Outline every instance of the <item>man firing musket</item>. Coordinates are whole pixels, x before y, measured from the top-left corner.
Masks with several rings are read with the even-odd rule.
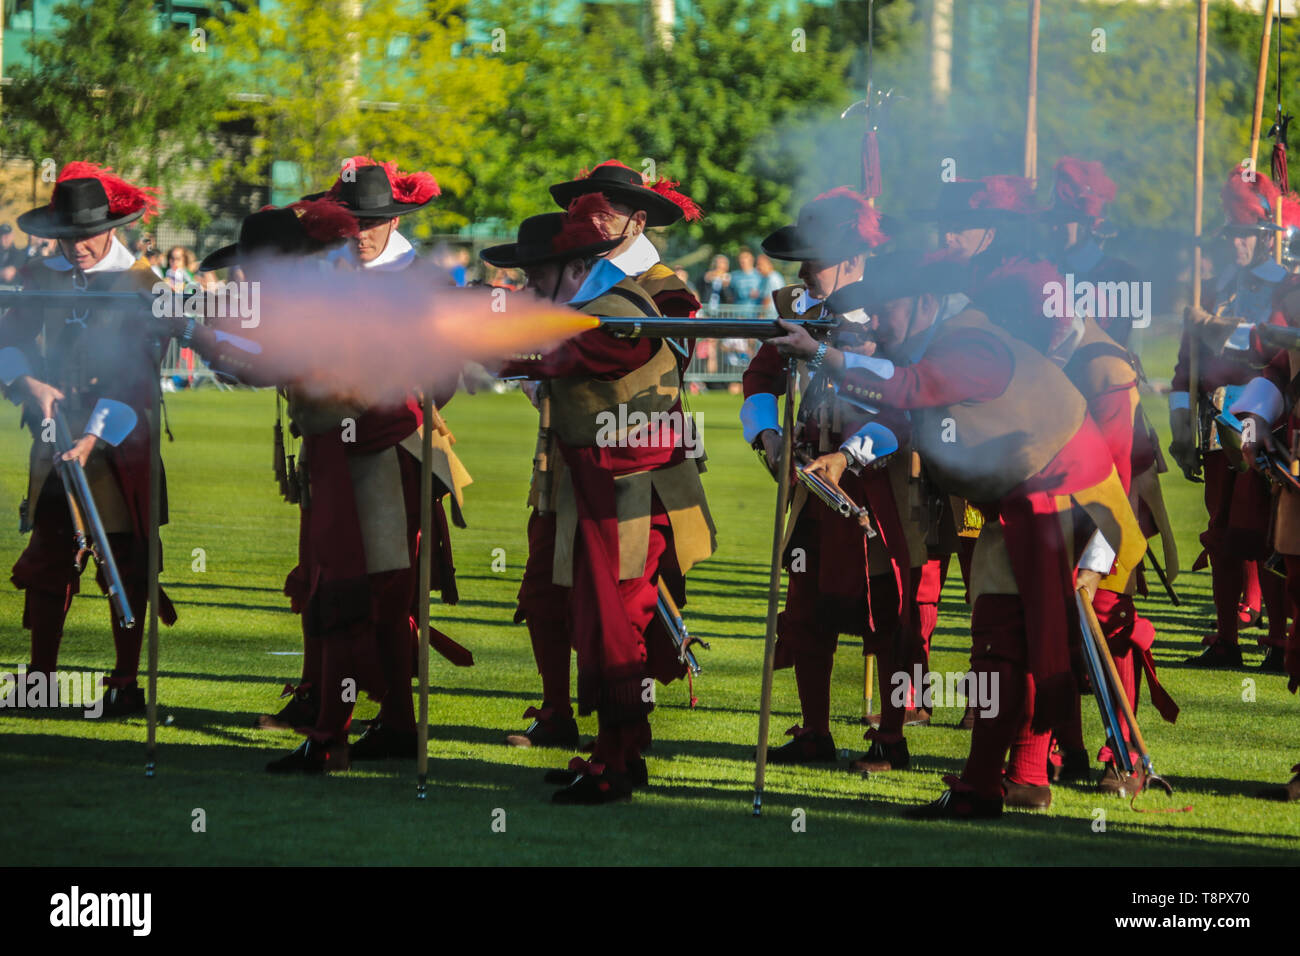
[[[13,307],[0,321],[0,376],[7,397],[23,404],[23,420],[35,438],[27,497],[22,506],[21,529],[33,536],[11,572],[14,583],[25,592],[23,623],[32,637],[28,673],[56,671],[65,617],[80,584],[79,523],[91,532],[92,544],[115,558],[122,592],[110,607],[116,662],[105,683],[102,717],[117,717],[144,713],[147,700],[137,681],[149,590],[150,430],[145,424],[160,411],[153,404],[161,358],[159,340],[139,309],[88,300],[84,306],[69,306],[65,300]],[[61,255],[31,263],[21,273],[24,292],[148,292],[156,279],[143,260],[137,261],[117,237],[116,229],[156,213],[155,189],[136,186],[89,162],[72,162],[59,172],[50,203],[20,215],[19,227],[33,236],[58,240]],[[65,487],[61,461],[75,462],[84,472],[86,494]],[[170,600],[159,590],[159,615],[169,626],[177,618]],[[108,560],[100,566],[99,585],[106,590],[117,589]]]
[[[997,817],[1005,805],[1043,809],[1052,802],[1046,772],[1049,731],[1067,711],[1074,683],[1069,651],[1075,577],[1092,592],[1103,575],[1136,567],[1145,547],[1100,433],[1086,415],[1085,400],[1052,362],[1000,328],[960,294],[970,280],[967,271],[949,262],[922,263],[901,255],[873,263],[872,276],[833,295],[827,305],[838,312],[861,308],[872,314],[878,351],[870,357],[832,349],[823,352],[824,365],[844,395],[875,405],[911,411],[912,439],[930,475],[943,492],[975,502],[987,516],[976,545],[971,586],[974,683],[992,696],[977,712],[969,758],[961,776],[944,777],[949,789],[934,803],[912,811],[923,818]],[[803,359],[815,355],[820,346],[794,329],[783,349]],[[1003,762],[1010,747],[1013,755],[1004,777]]]
[[[574,758],[568,770],[547,774],[547,782],[560,785],[552,801],[563,804],[600,804],[627,799],[648,777],[642,753],[650,742],[648,682],[656,678],[665,683],[685,673],[678,651],[654,623],[661,575],[676,579],[714,552],[715,535],[695,460],[687,455],[693,426],[682,415],[678,364],[669,346],[656,337],[619,338],[595,327],[547,353],[506,363],[499,374],[545,381],[544,421],[555,436],[543,435],[531,492],[530,551],[521,591],[520,607],[541,607],[551,620],[567,621],[577,655],[579,713],[598,715],[598,733],[590,759]],[[619,244],[593,226],[591,211],[600,196],[577,198],[566,213],[531,217],[520,225],[518,242],[483,251],[488,263],[524,269],[533,294],[596,316],[657,320],[658,308],[642,288],[602,257]],[[567,704],[567,680],[553,692]]]
[[[578,732],[570,700],[570,631],[566,616],[568,592],[553,582],[549,564],[554,542],[555,509],[548,502],[558,458],[549,421],[551,402],[549,386],[526,384],[524,389],[541,413],[536,476],[530,502],[534,509],[528,522],[529,568],[520,587],[515,622],[526,622],[542,686],[541,707],[529,707],[524,716],[534,718],[524,731],[508,734],[505,741],[512,746],[551,746],[577,750]],[[573,215],[580,215],[604,239],[612,244],[605,256],[606,268],[616,268],[653,300],[659,315],[686,318],[696,313],[700,303],[661,260],[644,230],[700,218],[699,206],[676,190],[677,183],[661,179],[649,184],[640,173],[615,160],[609,160],[571,180],[550,186],[551,197]],[[500,268],[529,268],[550,259],[545,247],[557,219],[533,217],[521,224],[518,242],[483,250],[483,261]],[[685,604],[685,584],[670,567],[662,571],[678,605]],[[686,369],[693,345],[686,345],[675,355],[680,375]],[[693,342],[693,331],[674,336],[685,342]],[[557,302],[554,290],[541,290]]]

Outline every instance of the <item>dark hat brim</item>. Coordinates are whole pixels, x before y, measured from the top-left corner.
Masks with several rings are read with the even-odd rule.
[[[17,227],[27,234],[41,238],[54,239],[82,239],[101,234],[139,219],[144,215],[144,208],[122,216],[108,218],[89,223],[69,224],[61,221],[53,208],[47,205],[35,208],[17,216]]]
[[[760,246],[765,254],[772,258],[787,261],[843,261],[861,254],[870,254],[874,247],[864,240],[838,242],[824,235],[814,236],[803,234],[796,225],[792,224],[778,229],[761,241]],[[901,229],[901,223],[893,217],[881,215],[879,224],[881,231],[892,240]]]
[[[645,187],[602,180],[583,179],[556,184],[550,187],[550,193],[560,207],[567,209],[574,199],[592,193],[602,193],[611,201],[645,211],[647,215],[646,226],[659,227],[670,225],[683,218],[684,211],[670,200],[656,192]]]
[[[611,239],[559,252],[548,252],[529,255],[520,252],[518,243],[509,243],[485,248],[478,254],[483,261],[497,268],[525,269],[552,262],[569,261],[590,256],[603,256],[618,246],[622,239]]]
[[[197,272],[209,272],[231,267],[239,263],[239,251],[238,244],[234,243],[218,248],[204,257],[200,262],[197,268]]]
[[[1032,214],[1021,213],[999,209],[977,209],[952,211],[932,208],[914,211],[911,217],[917,221],[933,223],[939,225],[950,225],[962,228],[984,228],[1015,223],[1022,223],[1030,219]]]
[[[969,264],[956,261],[944,261],[926,264],[917,263],[914,256],[900,253],[874,258],[865,278],[836,290],[826,301],[827,308],[836,315],[859,309],[869,311],[891,301],[927,294],[940,295],[962,292],[970,285]]]

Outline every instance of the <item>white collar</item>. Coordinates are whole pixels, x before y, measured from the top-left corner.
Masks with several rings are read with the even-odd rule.
[[[801,315],[820,304],[823,300],[817,299],[811,296],[806,288],[803,288],[792,304],[792,309],[796,315]]]
[[[120,272],[129,270],[135,263],[135,258],[123,243],[114,235],[107,254],[96,263],[85,270],[85,274],[92,274],[104,272]],[[43,264],[52,271],[63,272],[73,269],[73,265],[62,254],[42,260]]]
[[[609,258],[610,262],[628,276],[634,278],[640,275],[657,263],[661,261],[657,249],[644,233],[640,233],[628,249],[616,256]]]
[[[1285,268],[1271,258],[1250,270],[1252,275],[1261,280],[1272,284],[1276,284],[1286,277],[1287,273]]]
[[[350,241],[329,253],[326,259],[335,264],[342,260],[354,268],[378,271],[399,271],[409,267],[416,257],[413,246],[399,231],[393,230],[384,249],[375,259],[368,262],[361,262],[357,254],[355,244]]]
[[[934,334],[940,325],[966,309],[970,303],[969,297],[962,293],[950,293],[942,296],[935,318],[928,329],[920,335],[916,344],[905,357],[908,364],[914,364],[919,361],[929,347]]]
[[[581,304],[597,299],[626,278],[626,274],[609,260],[603,258],[598,260],[574,296],[566,305]]]

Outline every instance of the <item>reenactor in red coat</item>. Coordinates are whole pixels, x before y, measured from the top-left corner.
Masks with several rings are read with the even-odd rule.
[[[552,799],[560,804],[600,804],[626,799],[648,779],[643,753],[649,744],[654,681],[668,682],[684,672],[670,639],[655,620],[661,576],[671,583],[714,552],[715,534],[694,457],[690,457],[676,359],[666,342],[645,338],[623,339],[594,328],[543,354],[507,362],[500,374],[543,381],[545,471],[535,470],[529,558],[519,603],[566,625],[565,665],[570,635],[577,654],[579,714],[597,713],[598,731],[590,759],[574,757],[567,770],[548,773],[546,781],[562,785]],[[532,293],[594,315],[647,317],[659,315],[654,302],[638,284],[602,257],[618,245],[593,226],[591,209],[597,197],[576,200],[566,213],[533,217],[521,224],[518,242],[483,251],[485,261],[525,270]]]
[[[972,566],[972,654],[969,693],[977,705],[969,757],[961,775],[944,778],[950,787],[937,802],[914,811],[921,817],[996,817],[1006,805],[1041,809],[1051,804],[1047,765],[1050,730],[1068,715],[1075,685],[1070,648],[1079,627],[1073,610],[1075,582],[1093,592],[1104,575],[1130,575],[1140,561],[1145,547],[1102,435],[1087,416],[1086,401],[1050,360],[991,321],[961,291],[970,280],[965,270],[944,262],[919,265],[913,256],[873,263],[872,276],[832,297],[829,306],[839,312],[861,307],[873,313],[877,352],[865,357],[835,350],[824,353],[824,364],[849,398],[910,412],[912,440],[931,479],[944,491],[977,504],[985,515]],[[800,357],[814,354],[817,344],[796,328],[780,345]]]

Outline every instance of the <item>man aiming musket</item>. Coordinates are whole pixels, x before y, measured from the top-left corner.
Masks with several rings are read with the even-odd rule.
[[[33,536],[11,572],[15,584],[25,592],[23,624],[31,634],[30,672],[55,672],[65,618],[80,582],[75,521],[56,458],[81,465],[104,537],[98,544],[115,557],[129,614],[111,610],[116,663],[105,683],[102,717],[142,714],[146,707],[145,693],[137,683],[149,585],[150,439],[146,423],[160,411],[153,405],[162,353],[153,327],[139,317],[139,308],[104,305],[103,300],[70,307],[60,299],[48,304],[19,305],[0,318],[0,376],[7,397],[23,404],[23,420],[34,436],[30,478],[20,526]],[[61,255],[28,264],[21,275],[24,291],[67,292],[149,292],[157,277],[117,239],[115,229],[153,214],[158,207],[154,189],[135,186],[93,163],[73,162],[59,172],[50,203],[19,216],[19,227],[33,236],[58,240]],[[177,619],[170,600],[159,591],[159,614],[168,625]],[[65,419],[70,431],[58,436],[57,419]],[[100,587],[112,586],[101,566]]]
[[[552,800],[561,804],[601,804],[628,799],[648,778],[642,753],[650,742],[651,681],[676,679],[686,669],[670,639],[654,627],[660,576],[679,576],[713,553],[716,539],[695,460],[688,456],[677,360],[663,339],[616,337],[595,327],[542,355],[507,362],[499,374],[546,382],[553,454],[538,457],[550,473],[534,473],[529,560],[521,587],[521,610],[527,597],[555,620],[568,623],[577,655],[579,713],[597,713],[598,733],[590,760],[575,757],[568,770],[549,773],[546,781],[560,786]],[[518,242],[484,251],[488,263],[524,269],[533,294],[596,316],[659,317],[654,301],[625,273],[602,258],[618,245],[593,226],[589,207],[600,197],[579,197],[565,213],[532,217],[520,225]],[[655,414],[657,426],[623,426],[636,418],[648,421]],[[567,704],[567,674],[562,693]]]

